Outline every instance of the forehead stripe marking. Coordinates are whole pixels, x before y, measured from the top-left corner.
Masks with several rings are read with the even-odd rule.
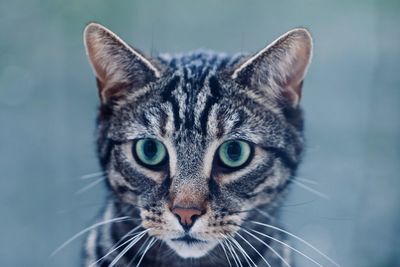
[[[221,97],[221,87],[216,77],[211,77],[209,81],[210,92],[211,96],[207,98],[207,100],[205,106],[201,115],[200,116],[201,131],[205,134],[207,133],[207,122],[210,111],[213,106],[218,102]]]
[[[180,80],[179,76],[176,76],[170,80],[165,87],[162,93],[161,92],[162,101],[170,103],[172,109],[174,120],[174,125],[176,130],[180,128],[179,127],[181,123],[179,115],[179,105],[177,101],[172,94],[172,92],[176,89],[178,84]]]

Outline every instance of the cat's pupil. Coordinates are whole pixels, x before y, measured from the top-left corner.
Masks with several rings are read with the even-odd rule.
[[[240,144],[236,142],[232,142],[228,144],[227,150],[227,154],[232,161],[238,161],[240,159],[242,152],[242,150]]]
[[[157,145],[154,141],[150,141],[150,140],[145,142],[143,150],[146,157],[151,160],[152,159],[156,156],[158,149]]]

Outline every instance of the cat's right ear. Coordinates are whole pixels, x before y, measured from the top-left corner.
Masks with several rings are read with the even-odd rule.
[[[96,76],[99,90],[99,95],[101,99],[102,103],[107,103],[109,99],[121,96],[129,88],[141,88],[160,77],[162,72],[162,68],[159,64],[143,55],[141,52],[131,47],[110,30],[99,24],[95,23],[89,23],[84,30],[84,41],[86,52]]]

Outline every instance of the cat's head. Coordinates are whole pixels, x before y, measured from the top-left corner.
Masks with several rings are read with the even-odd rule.
[[[101,101],[98,120],[98,149],[101,163],[108,176],[108,182],[116,199],[139,210],[141,225],[150,230],[148,234],[164,241],[181,257],[202,257],[227,236],[235,234],[252,211],[259,206],[274,207],[296,171],[303,150],[302,117],[299,105],[303,80],[311,58],[312,42],[310,34],[304,29],[295,29],[283,35],[256,54],[249,56],[240,55],[231,57],[219,54],[202,52],[175,56],[166,55],[152,58],[133,48],[103,26],[92,23],[87,26],[84,36],[88,56],[95,72]]]

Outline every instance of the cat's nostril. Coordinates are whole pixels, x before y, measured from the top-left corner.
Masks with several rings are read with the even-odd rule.
[[[177,217],[181,225],[185,228],[191,227],[196,219],[203,213],[200,210],[191,208],[175,208],[173,209],[172,210],[173,214]]]

